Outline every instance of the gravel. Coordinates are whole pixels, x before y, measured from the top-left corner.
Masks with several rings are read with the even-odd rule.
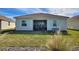
[[[0,47],[0,51],[47,51],[49,50],[45,47]]]
[[[79,51],[79,46],[77,46],[73,48],[72,51]]]
[[[0,51],[50,51],[45,47],[0,47]],[[77,46],[73,49],[71,50],[73,51],[79,51],[79,46]]]

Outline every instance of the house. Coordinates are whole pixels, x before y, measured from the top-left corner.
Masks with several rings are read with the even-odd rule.
[[[0,16],[0,30],[13,29],[15,28],[15,22],[10,19],[10,18],[4,16]]]
[[[70,29],[74,29],[79,30],[79,16],[75,16],[73,17],[72,17],[67,20],[68,24],[68,28]]]
[[[55,31],[59,30],[62,31],[66,31],[67,29],[67,19],[68,17],[63,16],[55,15],[44,13],[34,13],[36,14],[31,14],[27,15],[14,17],[16,20],[16,30],[20,31],[18,30],[23,31]]]

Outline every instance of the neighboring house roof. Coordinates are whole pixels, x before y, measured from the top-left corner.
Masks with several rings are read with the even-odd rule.
[[[79,18],[79,14],[78,16],[74,16],[69,19],[71,19],[78,20]]]
[[[26,18],[34,18],[34,16],[38,15],[42,15],[48,17],[54,17],[52,16],[57,17],[58,16],[59,17],[70,18],[66,16],[55,15],[46,13],[36,13],[32,14],[26,15],[21,16],[13,17],[17,19]]]
[[[0,16],[0,20],[7,21],[14,22],[12,19],[5,16]]]

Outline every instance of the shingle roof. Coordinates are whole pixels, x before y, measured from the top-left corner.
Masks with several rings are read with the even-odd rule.
[[[6,21],[15,22],[13,20],[5,16],[0,16],[0,20]]]
[[[79,15],[75,16],[74,16],[69,19],[79,19]]]
[[[36,13],[32,14],[26,15],[14,17],[15,18],[30,18],[35,15],[40,15],[51,16],[51,17],[54,16],[63,17],[68,18],[70,17],[64,16],[56,15],[45,13]]]

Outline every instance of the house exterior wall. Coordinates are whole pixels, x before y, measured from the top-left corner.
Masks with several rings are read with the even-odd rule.
[[[33,21],[30,19],[22,19],[20,20],[21,19],[17,20],[16,21],[16,30],[25,30],[32,31],[33,29]],[[22,20],[24,20],[26,21],[27,25],[28,26],[22,26],[21,23],[22,25]]]
[[[8,21],[1,21],[1,30],[10,29],[14,29],[15,27],[15,23],[14,22],[10,22],[10,25],[8,25]]]
[[[79,19],[75,20],[77,19],[68,19],[67,21],[68,25],[69,30],[70,29],[74,29],[79,30]]]
[[[58,20],[58,24],[59,28],[61,31],[66,30],[67,30],[67,19],[63,18],[60,18],[60,20]]]
[[[67,24],[66,19],[62,18],[55,18],[51,19],[48,19],[47,22],[47,30],[52,30],[52,28],[59,28],[60,31],[67,30]],[[56,20],[57,26],[58,27],[54,27],[53,25],[53,21]]]
[[[47,20],[47,30],[50,31],[52,30],[53,27],[54,29],[53,24],[53,20],[56,20],[57,24],[57,29],[58,27],[60,31],[65,30],[67,30],[67,23],[65,18],[61,17],[54,17],[52,18],[48,17],[50,18],[44,17],[40,16],[42,17],[36,17],[33,19],[16,19],[16,30],[31,30],[32,32],[33,28],[33,20]],[[27,22],[27,26],[23,26],[25,27],[21,26],[21,21],[24,20]]]
[[[1,29],[1,19],[0,21],[0,31]]]

